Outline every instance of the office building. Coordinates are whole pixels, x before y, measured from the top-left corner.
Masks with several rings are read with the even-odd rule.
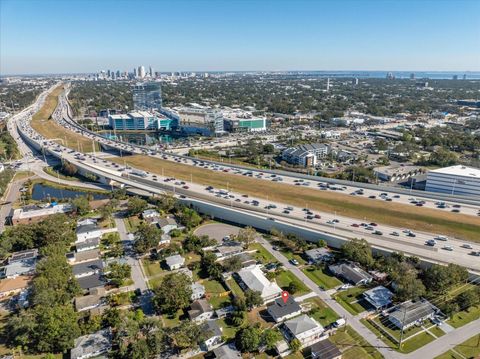
[[[196,104],[191,104],[191,106],[179,108],[177,112],[180,119],[180,124],[182,131],[188,134],[198,134],[204,136],[212,136],[224,133],[224,118],[221,111]]]
[[[133,99],[134,105],[134,110],[139,111],[150,111],[153,109],[160,110],[162,106],[161,85],[157,82],[148,82],[146,83],[142,83],[132,86]]]
[[[472,196],[480,197],[480,168],[467,167],[462,165],[457,165],[428,171],[425,191],[445,193],[455,195],[463,195],[471,197]]]
[[[265,118],[257,117],[255,118],[250,118],[242,119],[244,118],[228,119],[225,120],[225,129],[230,132],[257,132],[266,131],[267,127],[267,123]]]
[[[313,167],[318,164],[319,160],[326,157],[330,151],[330,147],[325,144],[320,143],[318,144],[307,144],[289,148],[285,149],[282,153],[282,159],[287,162],[293,165],[307,167]]]
[[[152,66],[150,66],[149,69],[149,74],[152,79],[154,76],[154,72]]]
[[[139,66],[138,69],[138,77],[140,78],[144,78],[145,76],[145,67],[143,66]]]
[[[158,129],[159,119],[154,115],[149,112],[143,111],[137,111],[126,114],[114,115],[109,115],[109,125],[112,129],[117,130],[154,130]],[[163,125],[166,126],[166,124]]]

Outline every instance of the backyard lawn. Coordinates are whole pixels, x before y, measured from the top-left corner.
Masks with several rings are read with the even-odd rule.
[[[235,280],[236,279],[231,278],[227,280],[227,283],[231,289],[234,296],[243,297],[244,297],[244,293],[243,291]]]
[[[327,271],[321,268],[317,268],[314,266],[310,266],[308,267],[302,268],[302,271],[313,281],[318,285],[326,289],[331,289],[343,284],[340,280],[333,276],[325,273]]]
[[[239,329],[238,327],[228,325],[225,320],[225,318],[223,318],[217,320],[217,324],[223,329],[222,332],[222,336],[226,337],[228,339],[232,339],[234,338],[236,333]]]
[[[144,258],[143,260],[142,258],[142,263],[145,273],[148,277],[152,277],[160,274],[161,273],[165,273],[165,271],[161,268],[160,261],[157,260],[153,261],[149,259]]]
[[[230,297],[228,294],[228,290],[219,282],[215,280],[204,280],[200,283],[205,286],[206,295],[210,304],[216,309],[224,307],[231,303]]]
[[[288,287],[292,282],[296,284],[297,290],[294,294],[296,296],[301,296],[309,292],[311,292],[310,291],[307,286],[294,275],[291,271],[283,270],[279,272],[279,274],[275,277],[277,283],[282,289],[287,290]]]
[[[349,289],[345,290],[339,292],[333,296],[347,311],[354,315],[358,314],[366,310],[366,308],[360,304],[364,302],[362,298],[362,293],[369,289],[365,287],[354,287]]]

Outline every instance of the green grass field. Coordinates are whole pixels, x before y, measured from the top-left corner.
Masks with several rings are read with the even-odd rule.
[[[308,267],[302,268],[302,271],[313,281],[318,285],[323,287],[325,289],[331,289],[343,284],[340,280],[333,276],[325,273],[327,272],[323,269],[314,267],[313,265]]]
[[[227,280],[227,283],[231,289],[234,296],[243,297],[244,297],[244,293],[243,291],[235,280],[236,279],[231,278]]]
[[[362,293],[366,291],[369,288],[361,287],[354,287],[349,289],[340,291],[333,296],[337,301],[340,304],[349,312],[354,315],[358,314],[366,310],[366,308],[360,304],[362,302]]]
[[[342,352],[342,359],[379,359],[384,358],[377,349],[373,347],[362,337],[354,330],[349,325],[337,331],[337,332],[329,338]]]
[[[316,320],[324,327],[336,321],[340,316],[332,309],[325,304],[321,299],[317,297],[313,297],[306,300],[305,302],[312,303],[314,308],[318,308],[320,310],[313,310],[312,314],[309,314]]]
[[[462,311],[453,315],[447,322],[449,324],[454,328],[458,328],[470,322],[479,318],[480,318],[480,305],[477,306],[473,307],[472,307],[467,310]]]
[[[261,261],[262,263],[277,262],[277,261],[273,255],[264,248],[261,244],[257,243],[254,243],[249,246],[249,250],[256,250],[256,252],[255,253],[251,253],[251,256],[257,260],[257,261]]]
[[[441,355],[436,357],[435,359],[449,359],[480,358],[480,334],[477,334],[464,342],[458,345],[453,348],[458,354],[451,350]]]
[[[306,285],[301,281],[290,271],[283,270],[285,271],[280,271],[280,272],[276,277],[276,281],[277,283],[282,289],[287,290],[288,287],[292,282],[296,284],[297,288],[297,290],[294,294],[294,296],[301,296],[305,294],[310,292],[310,291]]]

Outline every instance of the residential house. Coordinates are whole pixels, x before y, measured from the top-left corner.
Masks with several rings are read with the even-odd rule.
[[[191,286],[192,290],[191,300],[194,301],[203,298],[205,295],[205,288],[202,284],[194,282]]]
[[[320,247],[322,248],[315,248],[305,251],[305,254],[309,261],[309,262],[314,263],[319,263],[331,261],[334,257],[333,254],[329,248],[325,247]]]
[[[341,263],[336,265],[330,265],[329,270],[335,275],[355,285],[363,285],[367,284],[371,282],[373,278],[370,274],[352,263]]]
[[[311,346],[307,349],[307,354],[310,358],[319,359],[342,359],[342,354],[336,345],[328,339],[321,340],[317,342]]]
[[[142,212],[142,218],[144,219],[151,218],[160,217],[160,214],[154,209],[147,209]]]
[[[7,278],[0,280],[0,298],[9,296],[17,294],[28,288],[29,285],[32,278],[32,276],[23,275],[13,278]]]
[[[284,335],[289,342],[294,339],[298,339],[304,348],[322,339],[322,335],[325,329],[314,319],[306,315],[302,315],[286,321],[283,326],[283,331]]]
[[[15,252],[11,254],[7,261],[9,265],[10,264],[17,262],[30,261],[35,261],[38,256],[38,249],[34,248],[36,249],[31,249]]]
[[[74,342],[74,348],[71,349],[70,354],[70,359],[83,359],[96,357],[106,353],[111,349],[111,341],[112,337],[110,329],[104,329],[91,334],[85,335],[78,338]]]
[[[427,300],[421,300],[416,302],[408,301],[403,303],[396,307],[388,316],[389,321],[393,324],[400,329],[407,329],[414,325],[422,323],[426,320],[434,317],[438,311],[436,307]]]
[[[91,261],[79,263],[72,266],[72,271],[75,277],[76,278],[80,278],[90,276],[99,273],[103,270],[103,262],[101,259],[97,259]]]
[[[239,254],[243,252],[244,250],[243,246],[237,245],[224,245],[226,244],[215,247],[215,252],[214,252],[217,257],[221,259],[225,259]]]
[[[385,287],[381,286],[376,287],[364,292],[363,295],[364,299],[372,305],[376,310],[388,307],[392,303],[393,293]]]
[[[96,225],[97,223],[97,219],[95,218],[84,218],[86,219],[81,219],[77,221],[77,227],[88,225]]]
[[[258,265],[254,265],[246,268],[241,269],[237,274],[237,279],[239,279],[239,284],[243,290],[249,289],[260,292],[264,303],[268,303],[274,300],[282,294],[282,290],[275,282],[271,282],[267,279]]]
[[[171,236],[169,234],[163,233],[162,233],[160,240],[158,244],[161,246],[162,245],[167,245],[171,243]]]
[[[200,323],[213,317],[214,313],[213,306],[204,299],[200,299],[195,301],[190,305],[190,309],[188,312],[189,319],[196,322],[201,322]]]
[[[100,237],[95,237],[97,238],[91,238],[84,241],[83,242],[75,243],[76,253],[80,252],[92,250],[99,247],[100,241]]]
[[[163,233],[167,234],[171,231],[175,229],[179,229],[179,228],[178,224],[174,218],[170,217],[165,217],[167,218],[160,218],[158,221],[158,226],[163,232]]]
[[[173,270],[181,268],[184,264],[185,262],[185,258],[177,254],[178,255],[173,255],[166,258],[165,259],[166,265],[168,266],[169,270]]]
[[[209,351],[216,347],[220,346],[223,343],[222,338],[222,330],[216,322],[215,320],[208,320],[203,324],[202,324],[200,328],[202,332],[206,335],[206,339],[201,343],[201,347],[203,347],[207,351]]]
[[[102,305],[103,303],[103,299],[102,301],[103,295],[101,294],[90,294],[85,296],[77,297],[74,299],[75,303],[75,308],[77,312],[85,311],[93,309],[98,307]]]
[[[267,311],[276,323],[281,322],[299,315],[303,312],[300,306],[294,299],[291,295],[285,302],[283,298],[278,298],[272,303],[267,307]]]
[[[87,291],[91,291],[94,289],[99,288],[103,288],[106,283],[101,273],[96,273],[94,274],[77,278],[77,281],[79,285],[83,290]]]
[[[240,359],[242,358],[241,354],[236,348],[233,342],[229,344],[225,344],[219,347],[214,349],[213,352],[216,359]]]
[[[35,272],[36,264],[36,259],[30,259],[28,260],[20,261],[16,261],[12,263],[6,265],[0,269],[0,278],[15,278],[19,276],[32,274]]]
[[[11,216],[11,220],[13,225],[22,224],[31,224],[39,222],[48,217],[55,214],[62,213],[67,213],[72,212],[73,208],[71,204],[49,204],[46,206],[40,206],[34,205],[12,210]]]
[[[72,263],[78,263],[92,260],[100,258],[100,252],[98,248],[94,249],[88,250],[85,251],[75,252],[67,254],[67,259]]]
[[[89,223],[91,224],[88,224],[77,226],[76,233],[77,239],[75,243],[82,243],[90,239],[99,238],[101,237],[104,232],[104,230],[103,230],[95,224]]]

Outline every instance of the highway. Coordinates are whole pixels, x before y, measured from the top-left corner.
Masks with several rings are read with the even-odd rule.
[[[468,243],[454,239],[449,239],[445,242],[438,241],[436,247],[425,246],[426,241],[434,238],[441,233],[414,233],[415,237],[409,236],[405,228],[396,228],[382,224],[372,224],[366,220],[363,226],[359,221],[329,213],[307,211],[303,208],[294,207],[284,203],[268,201],[263,199],[248,197],[244,194],[232,192],[224,193],[219,189],[207,188],[196,183],[187,183],[183,181],[165,177],[160,174],[152,173],[144,173],[131,168],[127,168],[103,158],[99,158],[92,154],[83,154],[44,138],[34,131],[29,125],[30,117],[25,115],[17,120],[18,127],[22,133],[37,142],[49,153],[66,160],[79,167],[87,168],[93,172],[109,178],[117,182],[152,193],[160,194],[170,190],[177,195],[182,195],[209,201],[241,210],[261,215],[274,222],[279,221],[345,238],[363,238],[373,245],[445,263],[456,263],[461,264],[475,271],[480,271],[480,258],[469,253],[480,251],[480,245],[473,243]],[[451,246],[453,250],[440,249],[446,245]],[[395,231],[399,235],[392,235]]]
[[[393,202],[434,209],[441,211],[450,211],[475,216],[480,216],[480,200],[458,196],[452,196],[413,190],[398,189],[386,186],[370,184],[363,184],[355,182],[329,179],[320,177],[275,170],[259,170],[220,162],[201,160],[186,156],[181,156],[164,151],[160,152],[144,147],[107,139],[78,125],[71,117],[71,110],[67,100],[68,88],[59,98],[59,105],[53,117],[60,125],[83,136],[103,144],[108,147],[115,148],[122,152],[144,155],[181,164],[194,166],[214,171],[221,171],[233,174],[252,177],[262,180],[279,182],[292,185],[306,187],[319,190],[333,192],[344,195],[365,197],[371,200]]]

